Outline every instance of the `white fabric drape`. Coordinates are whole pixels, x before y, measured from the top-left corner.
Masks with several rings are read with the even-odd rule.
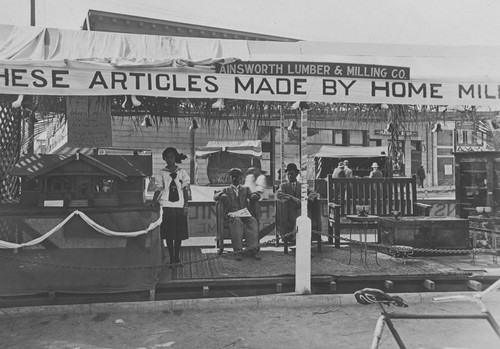
[[[110,230],[100,225],[94,221],[84,213],[77,210],[74,211],[61,222],[59,224],[43,235],[28,242],[19,244],[0,240],[0,248],[5,249],[13,249],[36,245],[42,242],[59,230],[74,216],[79,216],[90,226],[98,232],[108,236],[123,237],[134,237],[145,234],[159,226],[162,222],[163,210],[160,209],[158,220],[149,224],[147,228],[142,230],[130,232],[118,232]]]

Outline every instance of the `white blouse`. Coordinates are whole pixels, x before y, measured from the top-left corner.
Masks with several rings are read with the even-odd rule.
[[[156,190],[161,191],[160,196],[158,200],[159,204],[163,207],[182,208],[185,202],[184,193],[182,189],[189,187],[190,181],[190,177],[184,169],[178,168],[172,172],[166,168],[162,168],[159,172],[155,178]],[[176,185],[179,196],[179,200],[174,202],[169,201],[169,195],[170,193],[169,188],[172,180],[171,173],[177,173],[177,176],[174,181]]]

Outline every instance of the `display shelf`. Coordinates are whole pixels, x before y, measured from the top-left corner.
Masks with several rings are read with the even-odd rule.
[[[455,152],[455,181],[456,189],[457,213],[463,218],[468,218],[468,213],[467,208],[481,206],[488,207],[492,207],[494,214],[499,208],[500,202],[499,198],[500,186],[499,182],[500,178],[500,172],[498,160],[500,155],[500,151],[478,151],[476,152],[471,151],[467,152]]]

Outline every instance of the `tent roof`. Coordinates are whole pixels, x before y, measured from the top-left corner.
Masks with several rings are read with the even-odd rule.
[[[193,64],[213,64],[214,62],[239,60],[244,61],[268,61],[343,62],[405,66],[412,67],[412,79],[434,78],[458,81],[462,80],[479,82],[500,80],[500,68],[498,62],[500,55],[500,46],[438,46],[354,43],[318,42],[308,41],[286,42],[231,40],[196,38],[74,30],[50,28],[4,25],[0,25],[0,61],[19,62],[27,61],[48,66],[67,66],[69,59],[74,64],[91,62],[103,67],[109,64],[115,67],[163,67],[168,66],[194,68]]]
[[[387,146],[371,147],[356,147],[334,146],[322,146],[318,152],[313,156],[316,157],[337,158],[341,159],[346,158],[360,158],[383,157],[387,157]]]
[[[196,149],[196,158],[204,158],[208,157],[208,155],[222,151],[226,151],[232,153],[247,155],[251,155],[255,157],[262,157],[262,144],[261,140],[248,140],[244,141],[209,141],[205,147],[199,148]]]
[[[297,100],[342,103],[372,103],[470,105],[500,107],[500,99],[496,93],[500,79],[500,46],[439,46],[320,42],[281,42],[213,39],[87,31],[32,27],[0,25],[0,62],[5,69],[16,69],[16,84],[0,83],[0,93],[15,94],[82,95],[129,95],[166,96],[176,98],[228,98],[233,99],[293,102]],[[239,66],[243,71],[216,72],[216,65],[238,62],[251,67]]]

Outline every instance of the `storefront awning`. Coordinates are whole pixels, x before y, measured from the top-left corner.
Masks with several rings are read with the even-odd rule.
[[[320,158],[336,158],[340,159],[351,158],[360,158],[383,157],[387,157],[387,146],[371,147],[356,147],[334,146],[322,146],[318,152],[313,156]]]
[[[218,153],[216,152],[226,151],[230,153],[249,155],[256,157],[261,158],[262,154],[262,145],[260,140],[248,140],[246,141],[209,141],[206,146],[201,148],[197,148],[195,153],[197,158],[207,158],[211,154]]]

